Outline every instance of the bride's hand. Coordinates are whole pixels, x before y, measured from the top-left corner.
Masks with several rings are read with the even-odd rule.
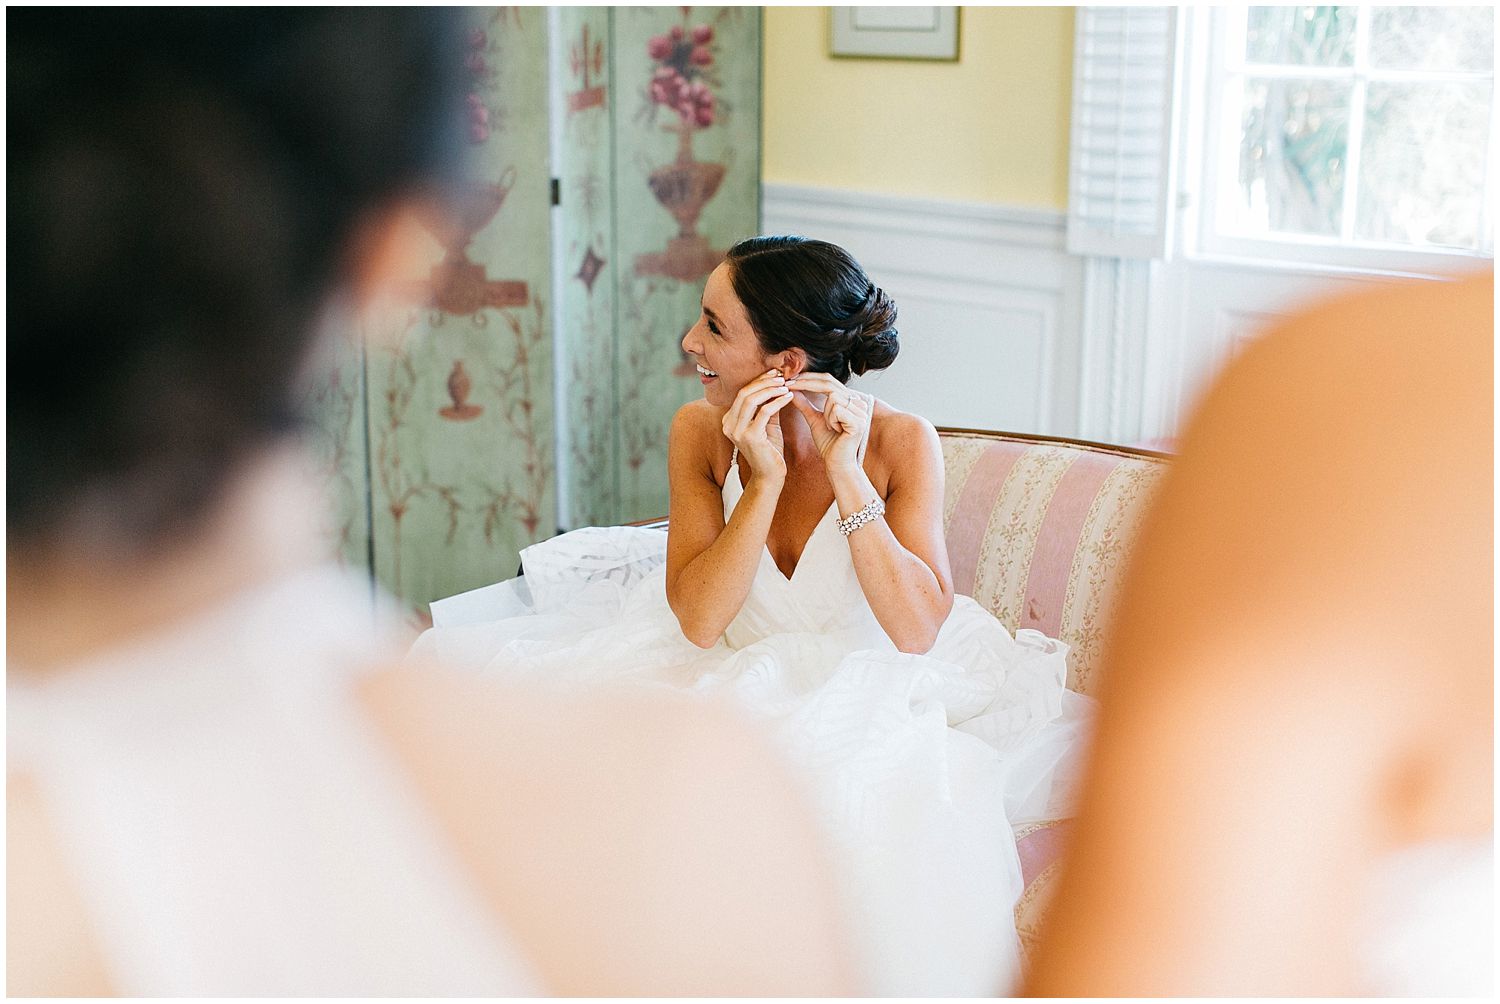
[[[770,420],[794,398],[779,371],[774,369],[742,387],[723,418],[723,431],[751,466],[752,478],[766,476],[784,480],[786,470],[780,424]]]
[[[792,378],[793,404],[808,423],[817,449],[827,468],[858,465],[858,446],[870,422],[870,413],[864,396],[855,392],[828,374],[808,372]],[[809,395],[823,395],[822,408],[813,403]]]

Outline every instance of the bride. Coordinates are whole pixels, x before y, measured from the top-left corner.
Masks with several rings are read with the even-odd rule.
[[[523,578],[433,605],[435,627],[418,640],[413,656],[572,683],[611,680],[726,698],[770,724],[837,849],[843,895],[872,991],[882,994],[987,994],[1005,990],[1016,977],[1017,949],[1012,910],[1022,885],[1012,826],[1069,812],[1073,749],[1089,719],[1090,701],[1064,689],[1066,646],[1031,630],[1012,635],[974,600],[954,594],[942,528],[943,463],[933,425],[846,386],[850,376],[889,366],[898,353],[895,306],[845,250],[825,242],[795,237],[755,237],[737,244],[707,280],[700,317],[681,343],[698,364],[705,397],[680,408],[670,429],[670,531],[624,527],[583,529],[525,550]]]

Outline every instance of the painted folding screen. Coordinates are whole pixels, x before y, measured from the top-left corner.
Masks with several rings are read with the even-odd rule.
[[[563,382],[561,524],[568,528],[646,518],[667,512],[666,433],[676,407],[701,395],[701,385],[678,343],[695,320],[704,282],[730,244],[759,230],[760,16],[757,8],[719,7],[595,8],[562,8],[555,12],[556,171],[560,184],[557,267]]]
[[[436,234],[444,255],[415,296],[423,304],[392,330],[367,331],[332,350],[312,395],[320,426],[315,452],[330,493],[329,544],[347,563],[367,568],[423,622],[429,601],[512,575],[521,549],[564,528],[642,518],[667,511],[666,432],[675,409],[701,391],[678,343],[697,315],[703,282],[730,243],[758,230],[760,18],[755,8],[509,8],[474,9],[465,57],[470,135],[464,191],[451,220]],[[551,209],[554,177],[560,204]]]

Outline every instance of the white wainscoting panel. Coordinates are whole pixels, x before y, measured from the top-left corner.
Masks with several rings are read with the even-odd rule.
[[[1146,394],[1158,394],[1172,402],[1153,435],[1171,435],[1180,429],[1216,374],[1252,341],[1296,310],[1312,302],[1373,283],[1388,281],[1390,276],[1354,272],[1316,271],[1300,266],[1276,266],[1207,260],[1178,260],[1164,269],[1171,292],[1166,299],[1172,307],[1151,321],[1171,344],[1162,366],[1147,385]]]
[[[770,183],[763,186],[763,233],[798,234],[830,241],[848,249],[898,305],[901,351],[892,368],[853,382],[899,408],[920,414],[936,424],[1066,436],[1078,434],[1083,260],[1065,252],[1065,217],[1061,212],[872,194]]]

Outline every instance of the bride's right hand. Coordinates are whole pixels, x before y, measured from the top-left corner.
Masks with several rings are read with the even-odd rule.
[[[783,408],[792,401],[793,393],[784,386],[785,382],[779,370],[774,369],[742,387],[723,418],[723,432],[738,449],[740,455],[748,460],[753,477],[767,476],[784,480],[786,470],[780,424],[770,420]]]

